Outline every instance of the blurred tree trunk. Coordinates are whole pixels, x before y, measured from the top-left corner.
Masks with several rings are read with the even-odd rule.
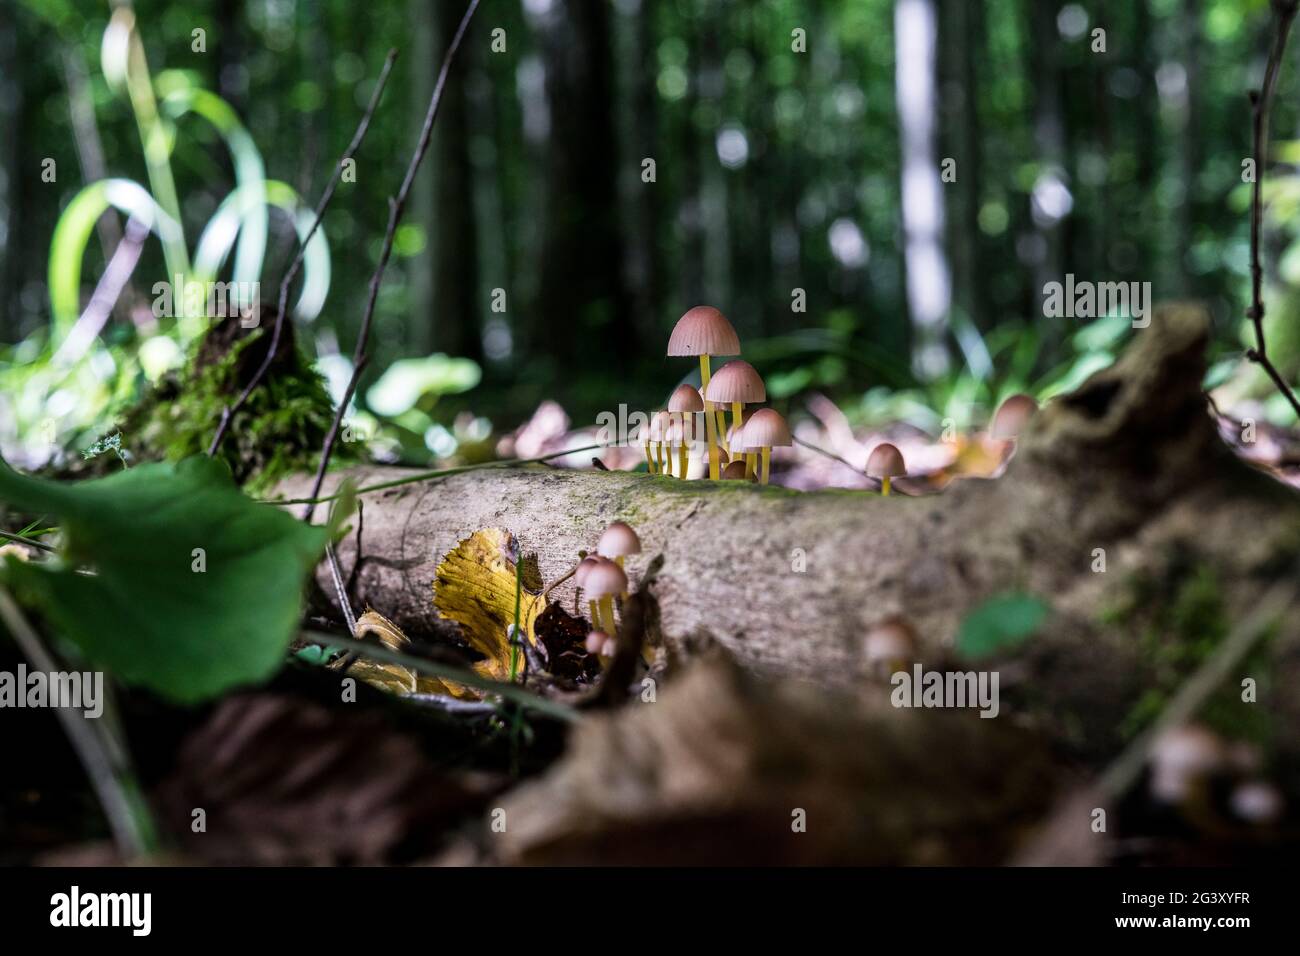
[[[478,48],[469,42],[462,49],[453,75],[448,78],[430,144],[430,153],[419,174],[418,222],[427,235],[424,252],[414,259],[409,341],[418,355],[434,351],[481,360],[478,245],[474,201],[474,178],[470,155],[468,79],[476,67]],[[414,0],[411,15],[415,36],[413,97],[411,107],[417,130],[423,121],[442,60],[465,10],[459,3],[430,3]]]
[[[1064,177],[1065,137],[1060,70],[1056,54],[1059,42],[1055,6],[1034,0],[1025,0],[1029,8],[1026,13],[1029,30],[1026,44],[1028,57],[1030,86],[1033,90],[1033,141],[1040,170],[1040,183],[1044,175]],[[1032,191],[1030,199],[1036,238],[1034,278],[1030,299],[1033,319],[1040,319],[1043,310],[1040,293],[1047,282],[1062,279],[1062,238],[1059,218],[1055,220],[1036,207]],[[1048,318],[1049,333],[1059,333],[1059,320]]]
[[[951,293],[951,278],[942,240],[944,225],[944,198],[935,149],[937,11],[935,0],[899,0],[895,7],[896,91],[901,143],[902,202],[907,300],[913,331],[912,353],[914,369],[926,379],[946,372],[949,362],[945,341]]]
[[[243,32],[244,6],[243,0],[219,0],[215,16],[217,35],[215,42],[218,55],[214,58],[217,74],[215,78],[217,93],[241,115],[246,115],[246,99],[248,79],[244,64],[245,54],[245,45]]]
[[[557,6],[539,22],[538,41],[545,68],[546,95],[550,120],[549,146],[545,158],[540,285],[538,299],[538,324],[547,338],[549,352],[566,367],[573,367],[581,356],[599,355],[611,370],[627,369],[637,350],[637,337],[628,310],[629,297],[624,283],[622,241],[617,179],[620,161],[614,118],[609,4],[593,2]]]

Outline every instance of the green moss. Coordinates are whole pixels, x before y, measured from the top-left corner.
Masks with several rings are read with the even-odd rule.
[[[238,481],[252,494],[264,492],[289,473],[314,468],[334,414],[323,378],[311,368],[306,358],[293,347],[285,359],[277,363],[234,418],[218,455]],[[270,331],[261,329],[236,341],[219,360],[203,366],[198,360],[202,345],[197,343],[182,374],[163,381],[154,391],[122,417],[124,441],[136,459],[174,461],[206,452],[226,406],[234,401],[242,387],[239,376],[255,363],[240,360],[246,350]],[[335,458],[347,457],[346,445],[336,445]]]

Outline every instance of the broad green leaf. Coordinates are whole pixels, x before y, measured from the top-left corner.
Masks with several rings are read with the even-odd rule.
[[[973,658],[984,657],[1017,645],[1029,637],[1039,628],[1049,612],[1049,605],[1037,597],[1025,594],[1006,594],[990,598],[968,613],[961,624],[957,639],[957,649],[962,655]]]
[[[193,703],[241,684],[263,680],[280,667],[299,622],[304,581],[324,548],[327,530],[304,525],[283,511],[255,503],[239,492],[221,464],[201,456],[175,464],[146,464],[100,479],[71,483],[24,477],[0,462],[0,501],[22,510],[56,516],[66,538],[64,562],[42,565],[9,560],[0,571],[25,602],[39,606],[60,634],[79,646],[93,666],[106,668],[125,682],[144,685],[173,700]]]

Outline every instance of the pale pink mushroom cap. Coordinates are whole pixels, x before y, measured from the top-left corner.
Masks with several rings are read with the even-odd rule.
[[[678,321],[670,337],[667,350],[667,356],[732,355],[740,354],[739,338],[733,326],[718,309],[708,306],[696,306],[685,313]]]
[[[625,593],[628,589],[628,579],[624,570],[612,561],[602,558],[588,570],[583,587],[589,598],[611,597]]]
[[[590,555],[582,559],[577,568],[574,575],[575,584],[579,587],[583,587],[585,583],[586,577],[592,566],[599,563],[600,558],[594,555]]]
[[[620,521],[615,521],[608,526],[602,534],[597,546],[598,555],[608,558],[626,556],[640,553],[642,549],[641,541],[635,531],[627,523]]]
[[[874,478],[896,477],[906,475],[906,469],[903,457],[897,447],[889,443],[881,443],[874,448],[868,459],[866,470],[868,476]]]
[[[692,413],[704,411],[704,404],[698,389],[688,384],[682,384],[677,387],[670,397],[667,408],[671,413]]]
[[[745,404],[759,403],[766,400],[766,393],[763,381],[753,366],[742,360],[734,360],[725,364],[713,375],[705,392],[706,400],[720,404],[730,404],[734,402]]]
[[[776,447],[793,446],[792,437],[785,419],[777,412],[771,409],[758,409],[744,425],[742,443],[746,449],[756,449]]]
[[[1039,406],[1035,399],[1026,394],[1014,394],[1003,401],[994,415],[990,430],[991,437],[996,440],[1005,441],[1017,439],[1026,422],[1038,411]]]
[[[608,639],[608,635],[601,631],[592,631],[587,636],[585,644],[586,650],[592,654],[601,654]]]

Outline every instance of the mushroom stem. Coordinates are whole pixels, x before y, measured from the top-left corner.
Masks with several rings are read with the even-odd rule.
[[[739,443],[743,424],[742,420],[743,416],[743,403],[732,401],[732,407],[733,427],[737,442]]]
[[[881,492],[882,496],[889,496],[891,488],[891,479],[889,476],[885,476],[881,479],[882,483]]]
[[[716,434],[716,427],[712,402],[705,401],[706,434],[709,456],[709,478],[715,481],[720,480],[720,462]],[[700,363],[702,386],[702,391],[707,390],[710,379],[710,369],[709,356],[705,354],[700,356]]]
[[[603,621],[603,625],[602,629],[611,637],[617,637],[617,632],[614,612],[613,599],[609,596],[600,598],[599,609]]]
[[[747,452],[745,457],[746,463],[746,477],[757,477],[757,452]]]
[[[688,469],[688,453],[687,446],[684,439],[682,443],[679,447],[678,455],[679,477],[683,479],[687,479]]]
[[[593,630],[602,630],[601,624],[598,611],[598,606],[596,600],[589,600],[590,622]]]
[[[646,441],[644,447],[649,474],[656,474],[656,466],[652,456],[651,445],[650,441]]]
[[[760,484],[767,485],[769,481],[771,448],[766,446],[761,448],[761,463]]]

